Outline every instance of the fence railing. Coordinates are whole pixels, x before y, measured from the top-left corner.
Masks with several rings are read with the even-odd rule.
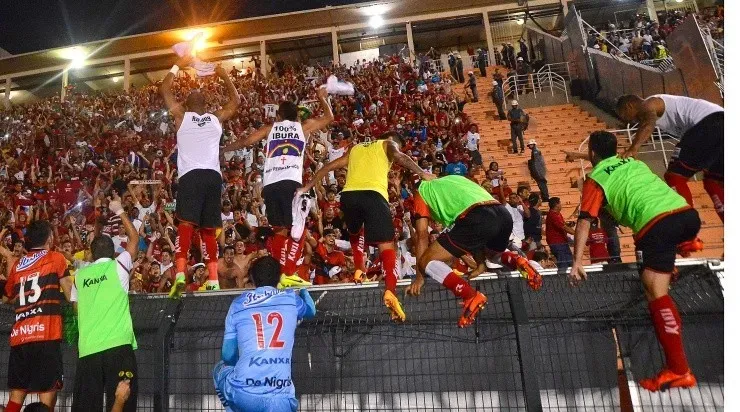
[[[666,134],[656,127],[649,141],[642,145],[639,149],[639,153],[644,154],[655,153],[659,153],[662,158],[664,166],[667,168],[670,159],[679,141],[679,139]],[[633,138],[638,130],[638,126],[628,124],[626,129],[613,129],[608,131],[616,135],[619,149],[625,148],[632,144]],[[580,143],[578,151],[584,153],[588,145],[588,136]],[[585,160],[580,160],[580,165],[583,179],[585,179],[587,172],[586,170],[587,166]]]
[[[723,98],[724,96],[724,45],[712,38],[710,29],[704,25],[698,23],[702,34],[702,39],[711,59],[712,64],[717,80],[715,84],[717,85]]]
[[[463,329],[455,327],[461,309],[450,293],[432,281],[428,282],[421,298],[402,297],[408,321],[401,325],[392,324],[381,301],[382,291],[379,285],[311,287],[310,292],[317,304],[317,317],[302,322],[296,330],[292,370],[301,412],[397,410],[412,411],[673,410],[711,411],[723,409],[724,366],[723,361],[723,291],[720,281],[723,265],[697,259],[678,261],[679,276],[670,289],[683,319],[682,332],[689,361],[698,381],[697,388],[653,394],[640,389],[636,381],[658,372],[663,362],[635,265],[588,266],[589,280],[577,288],[570,287],[565,275],[547,271],[542,289],[534,293],[516,273],[483,274],[471,284],[488,297],[488,304],[473,326]],[[213,389],[211,370],[220,358],[225,316],[231,302],[241,291],[195,293],[175,302],[162,296],[131,296],[131,310],[139,347],[136,352],[139,384],[138,411],[224,411]],[[59,397],[58,410],[70,410],[77,352],[74,346],[63,344],[66,383]],[[0,330],[8,335],[14,319],[13,309],[4,305],[0,309]],[[7,362],[9,349],[7,339],[0,344],[0,363]],[[7,363],[0,365],[0,378],[6,379]],[[7,402],[8,392],[2,392],[2,402]]]
[[[515,75],[509,76],[503,83],[504,107],[507,108],[507,100],[514,99],[519,100],[520,95],[532,92],[535,99],[538,93],[546,93],[548,87],[553,97],[556,91],[564,94],[567,102],[569,102],[568,83],[563,76],[550,69],[559,67],[551,67],[546,65],[543,69],[537,72],[523,75]]]
[[[569,62],[565,61],[567,62],[551,63],[547,64],[540,68],[536,73],[541,73],[550,71],[559,75],[568,81],[571,81],[571,77],[570,66]]]

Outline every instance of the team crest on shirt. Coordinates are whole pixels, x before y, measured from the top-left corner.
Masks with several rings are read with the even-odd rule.
[[[269,142],[267,148],[267,158],[274,158],[284,156],[300,156],[302,155],[305,143],[298,139],[274,139]]]

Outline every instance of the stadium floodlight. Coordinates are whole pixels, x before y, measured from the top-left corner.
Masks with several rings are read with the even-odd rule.
[[[77,46],[69,48],[63,49],[58,52],[59,56],[64,59],[70,60],[70,67],[75,68],[79,68],[85,66],[88,53],[83,48]]]
[[[379,15],[372,15],[369,20],[369,24],[373,29],[377,29],[381,27],[384,23],[384,19]]]
[[[211,36],[211,30],[206,28],[200,29],[190,29],[183,31],[182,36],[184,40],[193,42],[193,50],[198,51],[202,50],[206,48],[206,40]]]
[[[9,133],[6,133],[4,136],[5,139],[8,139],[10,137]]]
[[[120,77],[119,76],[115,76],[110,79],[115,83],[118,83],[120,79]]]
[[[522,19],[517,19],[516,22],[517,25],[522,25],[524,24],[524,20]]]

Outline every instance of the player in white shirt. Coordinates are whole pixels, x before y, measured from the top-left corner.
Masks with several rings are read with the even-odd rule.
[[[281,286],[300,286],[307,283],[296,275],[297,263],[301,258],[305,240],[305,233],[303,229],[304,222],[293,222],[293,203],[296,190],[302,186],[304,157],[307,141],[306,137],[330,125],[334,119],[326,88],[318,88],[317,93],[323,112],[322,117],[309,119],[300,124],[297,104],[285,100],[279,104],[275,123],[264,126],[245,138],[226,146],[223,151],[231,151],[254,145],[266,138],[264,154],[263,188],[262,195],[265,204],[267,219],[273,230],[273,235],[269,242],[269,250],[273,257],[280,262],[282,271]],[[303,233],[298,240],[288,234],[294,224],[300,227],[292,233]]]
[[[705,189],[713,201],[716,212],[724,221],[724,111],[723,107],[704,100],[664,94],[658,94],[643,99],[634,95],[624,95],[617,101],[617,113],[622,120],[629,123],[639,123],[638,130],[634,136],[631,146],[622,154],[623,158],[636,157],[640,147],[647,142],[656,127],[680,140],[675,150],[664,177],[666,182],[683,197],[693,208],[693,200],[687,181],[699,171],[704,171],[703,183]]]
[[[198,228],[204,247],[204,256],[209,274],[209,279],[206,284],[206,289],[218,289],[218,253],[216,237],[216,230],[222,227],[221,212],[222,177],[221,172],[219,147],[223,131],[222,124],[236,113],[240,100],[237,90],[223,67],[218,66],[214,72],[222,80],[228,92],[229,100],[222,108],[214,113],[207,113],[205,96],[198,90],[191,91],[184,103],[178,102],[171,90],[175,75],[181,66],[185,67],[191,63],[192,56],[182,57],[166,76],[161,86],[160,91],[170,112],[174,118],[177,132],[177,164],[179,181],[175,214],[179,222],[175,254],[175,280],[169,296],[177,299],[185,288],[185,276],[188,256],[194,231]]]

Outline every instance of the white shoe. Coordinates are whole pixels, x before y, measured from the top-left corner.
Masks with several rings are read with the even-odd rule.
[[[305,227],[305,222],[311,208],[312,199],[307,193],[299,196],[294,196],[292,203],[292,217],[293,223],[291,229],[291,237],[298,243],[303,235]]]

